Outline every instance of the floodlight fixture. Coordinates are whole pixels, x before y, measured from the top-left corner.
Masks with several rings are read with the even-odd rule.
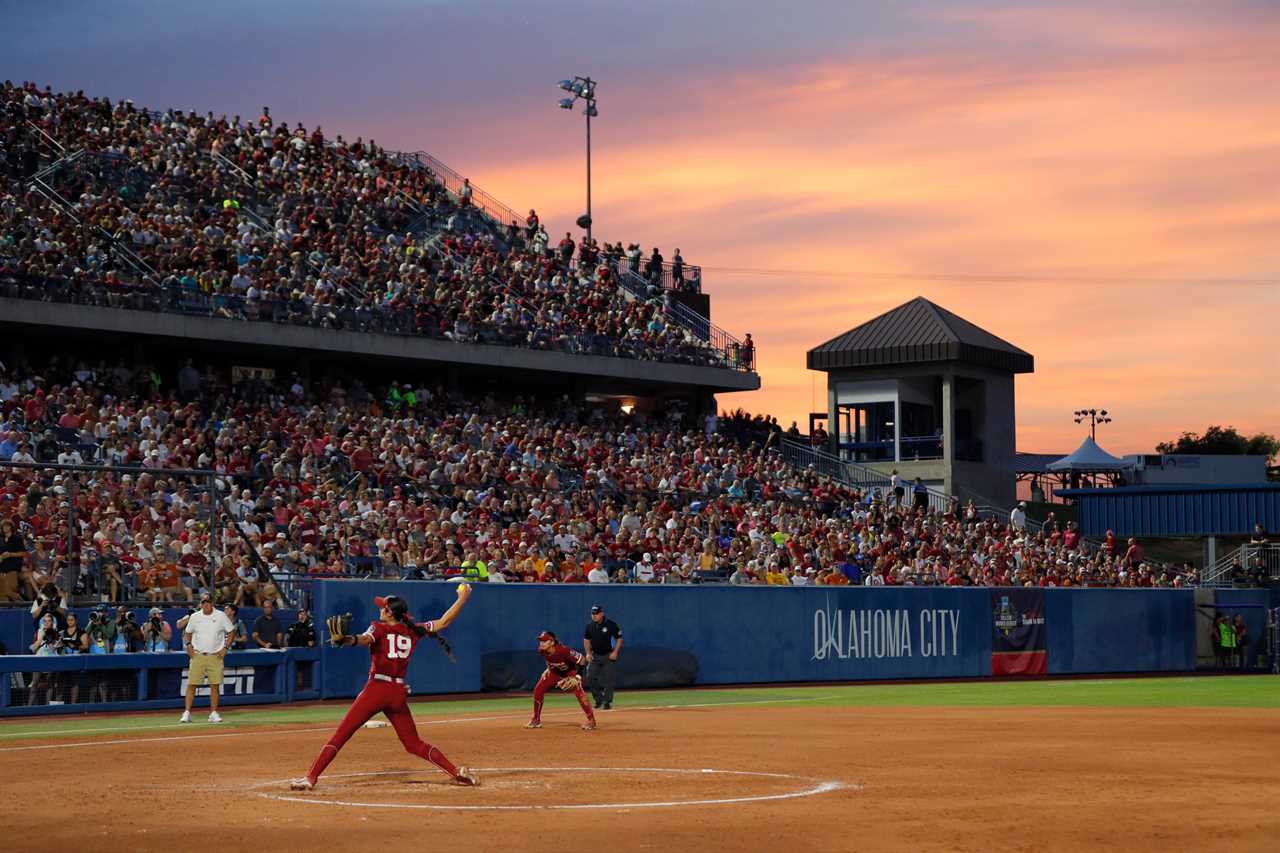
[[[557,87],[573,96],[560,99],[557,105],[562,109],[571,110],[579,99],[585,102],[583,113],[586,119],[586,213],[577,220],[579,225],[585,229],[587,240],[591,240],[591,119],[598,116],[595,94],[596,81],[584,76],[576,76],[571,79],[560,80]]]
[[[1113,422],[1106,409],[1089,408],[1087,409],[1083,408],[1073,412],[1074,419],[1075,423],[1083,423],[1087,421],[1090,425],[1090,437],[1096,441],[1096,428],[1098,424],[1103,424]]]

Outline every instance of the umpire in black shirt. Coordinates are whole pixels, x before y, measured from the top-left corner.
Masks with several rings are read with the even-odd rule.
[[[591,607],[591,620],[584,630],[584,647],[587,663],[586,682],[596,708],[607,710],[611,709],[616,679],[616,662],[623,644],[622,630],[617,623],[606,617],[600,604]]]

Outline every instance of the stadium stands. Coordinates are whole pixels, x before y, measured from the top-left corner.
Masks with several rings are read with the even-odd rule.
[[[275,123],[267,110],[255,123],[172,110],[160,114],[87,96],[4,84],[0,139],[7,184],[0,205],[0,296],[36,300],[382,333],[751,371],[755,352],[670,296],[672,289],[700,289],[696,268],[622,250],[622,244],[551,244],[543,228],[499,223],[467,197],[453,194],[421,158],[384,151],[375,142],[328,140],[322,130]]]
[[[723,418],[718,431],[690,427],[690,417],[674,406],[661,418],[648,418],[576,399],[476,398],[398,380],[373,391],[360,382],[305,385],[295,377],[275,383],[184,365],[174,379],[120,365],[52,363],[14,367],[0,378],[0,462],[27,463],[30,467],[0,467],[0,516],[16,520],[29,550],[22,588],[27,598],[46,582],[75,585],[81,597],[184,599],[188,590],[209,588],[225,599],[251,603],[265,597],[293,598],[308,577],[333,576],[426,578],[456,575],[514,582],[581,582],[597,568],[613,582],[914,585],[1181,586],[1187,579],[1148,565],[1126,565],[1123,552],[1087,551],[1077,536],[1052,524],[1037,532],[1018,530],[969,508],[918,509],[886,503],[877,490],[857,491],[786,463],[777,452],[777,424],[744,416]],[[212,492],[190,469],[215,471],[217,485]],[[49,464],[89,464],[114,470],[54,470]]]

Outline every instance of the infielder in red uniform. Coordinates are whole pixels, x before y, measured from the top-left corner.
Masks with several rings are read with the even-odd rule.
[[[563,691],[574,693],[587,718],[587,722],[582,725],[583,730],[595,730],[597,726],[591,707],[583,690],[580,671],[585,665],[585,659],[583,655],[559,642],[554,633],[545,630],[538,635],[538,650],[547,663],[547,668],[535,686],[533,716],[524,728],[535,729],[542,727],[540,719],[545,694],[554,685]]]
[[[457,589],[457,600],[439,619],[419,624],[409,616],[407,603],[397,596],[378,597],[373,600],[380,609],[380,617],[362,635],[352,636],[346,633],[350,615],[328,619],[331,644],[369,646],[372,659],[369,680],[329,740],[320,752],[307,775],[290,783],[293,790],[309,790],[314,788],[320,776],[342,747],[362,725],[379,712],[385,713],[406,751],[433,763],[461,785],[479,785],[478,777],[465,767],[458,767],[451,763],[439,749],[421,740],[407,703],[408,689],[405,678],[410,658],[419,641],[426,636],[433,636],[449,652],[449,645],[435,635],[451,624],[470,596],[470,586],[461,583]]]

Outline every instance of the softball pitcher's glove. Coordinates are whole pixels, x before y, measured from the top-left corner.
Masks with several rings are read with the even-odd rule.
[[[350,636],[350,627],[353,617],[349,611],[348,613],[330,616],[325,620],[330,637],[330,645],[337,646],[346,645],[346,638]]]
[[[575,674],[561,679],[557,684],[558,688],[565,692],[573,692],[581,687],[582,681],[579,675]]]

